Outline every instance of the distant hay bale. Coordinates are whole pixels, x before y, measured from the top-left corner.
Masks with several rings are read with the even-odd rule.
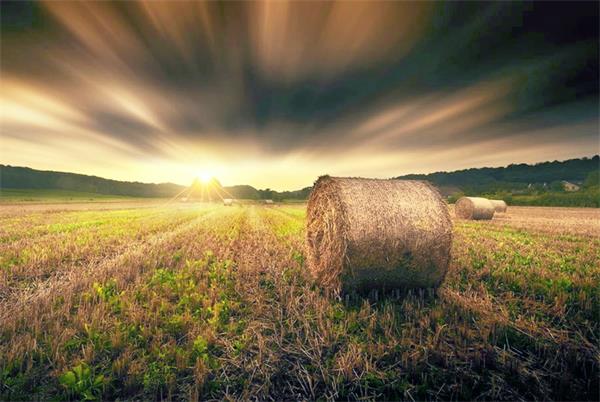
[[[490,220],[494,216],[495,208],[491,201],[485,198],[479,197],[462,197],[455,203],[455,212],[456,216],[463,219],[478,220]]]
[[[336,293],[350,291],[364,292],[373,289],[390,289],[438,286],[445,277],[449,261],[452,236],[452,224],[447,206],[436,189],[426,182],[419,181],[352,178],[339,178],[324,176],[318,179],[310,195],[307,211],[307,262],[312,275],[320,285]]]
[[[273,204],[273,200],[269,199],[267,199],[263,201],[265,202],[263,203],[268,204]]]
[[[503,200],[490,200],[495,209],[495,212],[500,213],[505,213],[507,210],[507,203]]]
[[[224,198],[226,199],[223,199],[223,205],[226,206],[232,206],[233,204],[233,199],[228,198]]]

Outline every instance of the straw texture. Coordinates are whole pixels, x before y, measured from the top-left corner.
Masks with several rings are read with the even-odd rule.
[[[495,208],[491,201],[485,198],[479,197],[462,197],[455,203],[455,212],[456,216],[463,219],[476,220],[488,220],[492,219],[495,211]]]
[[[318,179],[310,195],[307,211],[307,262],[313,276],[320,285],[337,293],[341,291],[367,291],[373,289],[390,289],[438,286],[444,279],[448,266],[452,237],[452,224],[447,207],[435,188],[425,182],[402,180],[386,180],[355,178],[340,178],[324,176]]]
[[[499,213],[503,213],[507,212],[507,203],[503,200],[490,200],[495,209],[495,212]]]

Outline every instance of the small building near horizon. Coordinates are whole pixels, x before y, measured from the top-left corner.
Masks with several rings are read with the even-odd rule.
[[[566,181],[561,181],[561,182],[565,191],[570,192],[572,192],[579,191],[580,187],[579,185]]]

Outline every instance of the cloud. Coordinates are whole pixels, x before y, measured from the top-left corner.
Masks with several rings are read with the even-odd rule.
[[[534,155],[540,159],[581,154],[586,147],[597,153],[598,93],[597,3],[578,3],[568,6],[542,3],[326,2],[199,2],[195,1],[65,2],[50,1],[42,3],[15,3],[3,10],[0,108],[3,162],[43,168],[58,168],[127,179],[186,182],[197,166],[212,166],[225,184],[245,182],[265,187],[294,188],[310,184],[317,175],[325,173],[386,177],[407,173],[466,167],[470,164],[507,164]],[[85,159],[86,148],[95,157]]]

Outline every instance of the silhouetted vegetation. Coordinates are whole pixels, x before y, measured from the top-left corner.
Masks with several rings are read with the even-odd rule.
[[[583,182],[590,172],[599,170],[600,157],[597,155],[591,158],[574,159],[563,161],[544,162],[532,165],[524,164],[512,164],[506,167],[490,168],[475,168],[450,172],[438,172],[426,175],[420,174],[405,175],[397,178],[427,180],[438,186],[458,186],[466,193],[479,193],[505,190],[510,191],[527,189],[529,185],[539,184],[547,186],[554,182],[563,180],[575,182]]]
[[[464,195],[502,199],[513,205],[566,206],[589,207],[600,207],[599,173],[600,169],[599,155],[590,158],[574,159],[561,162],[557,161],[540,163],[534,165],[520,164],[497,168],[470,169],[451,172],[438,172],[426,175],[407,175],[398,178],[427,180],[438,186],[451,203]],[[577,191],[569,192],[565,191],[563,180],[576,184],[582,187]]]
[[[0,165],[0,189],[49,189],[66,190],[91,193],[144,197],[170,197],[180,192],[186,187],[170,183],[154,184],[135,182],[129,182],[106,179],[98,177],[79,174],[50,171],[42,171],[29,168]]]
[[[188,187],[171,183],[154,184],[148,183],[119,181],[81,174],[37,170],[24,167],[16,167],[5,165],[0,165],[0,189],[23,190],[58,190],[82,193],[87,193],[88,198],[94,194],[139,197],[172,197],[187,189]],[[196,180],[192,184],[192,198],[203,193],[208,199],[213,201],[218,198],[217,192],[237,199],[248,199],[252,200],[269,199],[280,201],[291,199],[307,199],[311,186],[300,190],[279,192],[269,189],[259,190],[249,185],[239,185],[222,187],[216,179],[212,185],[212,192],[201,191],[200,185]],[[31,191],[31,196],[35,199],[35,191]]]
[[[513,205],[534,205],[600,207],[600,192],[599,187],[600,159],[597,155],[591,158],[572,159],[565,161],[544,162],[533,165],[523,164],[513,164],[506,167],[492,168],[476,168],[450,172],[438,172],[430,174],[414,174],[397,177],[402,179],[427,180],[436,185],[451,203],[463,195],[482,196],[503,199]],[[36,170],[28,168],[0,165],[0,189],[51,189],[124,196],[141,197],[172,197],[186,189],[186,186],[169,183],[155,184],[119,181],[79,174]],[[225,194],[232,198],[253,200],[270,199],[275,201],[296,200],[306,200],[313,187],[306,187],[300,190],[279,192],[269,188],[260,190],[248,185],[222,186]],[[581,187],[579,191],[565,192],[563,181],[575,183]]]

